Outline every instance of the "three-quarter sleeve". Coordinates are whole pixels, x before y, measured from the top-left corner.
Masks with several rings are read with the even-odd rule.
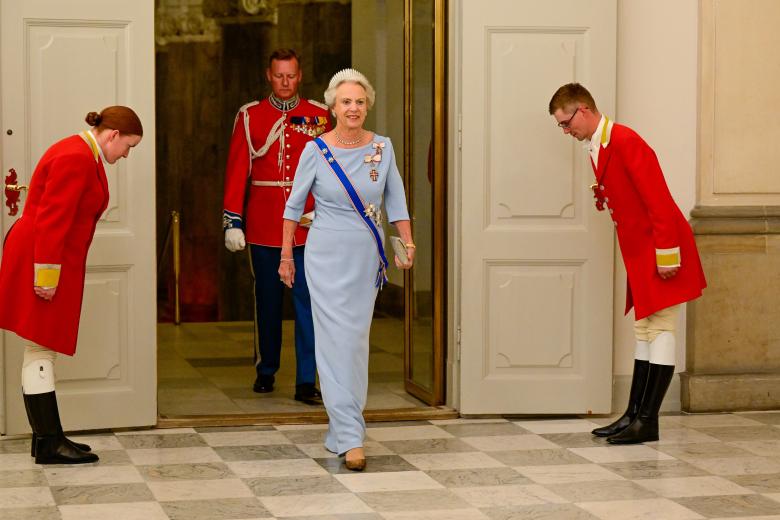
[[[387,148],[385,152],[389,157],[389,165],[384,193],[384,203],[388,221],[393,222],[405,220],[410,220],[407,207],[404,184],[397,166],[393,147],[389,138],[386,140]]]
[[[318,156],[317,145],[312,141],[305,145],[300,157],[294,178],[290,195],[287,200],[283,218],[298,222],[303,214],[307,198],[315,179]]]

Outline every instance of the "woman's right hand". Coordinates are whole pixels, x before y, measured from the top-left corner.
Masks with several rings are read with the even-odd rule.
[[[295,267],[294,262],[292,258],[281,257],[278,273],[280,277],[280,281],[289,288],[292,288],[294,280],[295,274]]]
[[[36,295],[47,301],[51,301],[54,296],[56,291],[56,287],[50,288],[46,288],[35,286],[34,291]]]

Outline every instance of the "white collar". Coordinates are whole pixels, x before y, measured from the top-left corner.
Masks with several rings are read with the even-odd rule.
[[[599,153],[602,146],[606,148],[609,144],[611,137],[611,133],[614,123],[603,115],[602,115],[598,126],[591,138],[588,147],[594,166],[598,167]]]
[[[602,136],[604,130],[604,126],[607,120],[605,116],[602,115],[599,123],[590,140],[590,150],[593,151],[597,150],[600,148]],[[604,146],[606,147],[610,141],[608,137]]]
[[[100,160],[105,164],[107,164],[102,147],[101,147],[91,129],[85,131],[81,134],[83,139],[88,140],[89,145],[91,141],[90,147],[94,146],[98,153]],[[96,162],[98,159],[96,157]]]

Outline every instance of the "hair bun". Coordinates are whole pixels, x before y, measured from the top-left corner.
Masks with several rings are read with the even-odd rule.
[[[85,118],[85,120],[90,126],[94,127],[99,126],[103,118],[99,113],[95,112],[89,112]]]

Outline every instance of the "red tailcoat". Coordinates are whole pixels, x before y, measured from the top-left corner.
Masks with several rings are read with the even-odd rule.
[[[78,134],[58,142],[49,148],[42,157],[32,177],[23,215],[13,226],[6,237],[0,269],[0,327],[14,332],[24,338],[63,354],[73,355],[76,347],[83,293],[87,253],[98,221],[107,206],[109,197],[107,179],[101,159]],[[34,294],[35,263],[61,267],[55,295],[51,301],[46,301]]]
[[[606,148],[602,143],[598,158],[598,168],[594,168],[598,185],[596,189],[604,200],[615,225],[619,244],[628,277],[627,295],[625,313],[634,307],[636,321],[662,309],[700,297],[706,283],[691,227],[671,196],[655,153],[637,133],[625,126],[614,124]],[[680,269],[674,277],[664,280],[657,273],[657,254],[679,248]]]
[[[272,186],[254,186],[251,181],[279,181],[289,183],[293,181],[300,155],[306,143],[331,128],[327,109],[302,98],[291,111],[284,112],[273,106],[268,99],[244,105],[237,115],[231,140],[225,178],[224,205],[225,214],[241,217],[243,221],[240,225],[244,230],[247,242],[251,244],[276,247],[282,247],[283,213],[292,185]],[[252,157],[248,143],[246,123],[247,117],[249,138],[254,151],[259,152],[269,140],[269,135],[275,128],[279,138],[271,137],[270,145],[264,155]],[[295,246],[305,244],[308,228],[299,226],[294,237]],[[315,205],[310,195],[305,211],[311,211]],[[283,152],[279,154],[282,144]]]

